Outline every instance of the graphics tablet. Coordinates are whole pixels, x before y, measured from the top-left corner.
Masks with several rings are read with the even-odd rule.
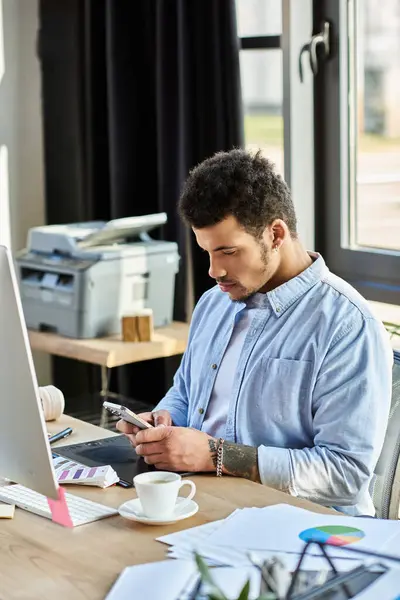
[[[154,467],[145,463],[143,458],[137,456],[134,449],[127,438],[123,434],[97,440],[54,448],[53,453],[73,460],[87,466],[93,466],[110,465],[117,473],[120,479],[119,485],[126,487],[133,487],[133,479],[137,474],[154,470]]]

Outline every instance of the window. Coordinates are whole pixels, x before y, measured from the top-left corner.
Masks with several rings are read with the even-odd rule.
[[[355,218],[354,230],[355,236],[354,244],[368,247],[400,250],[400,106],[399,102],[400,92],[400,4],[396,2],[387,2],[383,10],[380,2],[373,0],[365,0],[354,6],[354,13],[349,15],[354,41],[348,51],[354,49],[355,59],[350,81],[356,92],[353,96],[354,105],[351,112],[352,126],[355,136],[354,152],[355,156],[351,163],[355,167],[350,176],[357,182],[354,188]]]
[[[316,249],[324,255],[331,270],[348,281],[369,299],[400,305],[400,102],[400,0],[301,0],[236,0],[238,27],[241,45],[240,59],[246,147],[261,148],[275,163],[290,186],[298,217],[300,237],[309,249]],[[311,72],[309,49],[312,34],[320,33],[326,20],[331,25],[329,57],[324,61],[318,50],[318,67],[315,77]],[[300,56],[302,57],[303,79],[299,77]]]
[[[264,154],[274,162],[279,172],[283,174],[284,170],[283,126],[282,105],[282,50],[254,50],[250,51],[242,51],[240,57],[244,119],[245,143],[248,148],[261,148]]]
[[[331,269],[354,285],[366,298],[400,305],[400,105],[398,101],[400,87],[400,3],[393,1],[383,3],[378,0],[326,0],[323,18],[331,22],[334,34],[334,54],[323,66],[317,82],[316,98],[318,141],[316,156],[317,190],[320,229],[318,237],[323,252]]]
[[[241,45],[240,57],[245,137],[246,146],[251,149],[260,147],[265,155],[271,159],[290,187],[297,214],[299,235],[310,250],[314,250],[314,166],[313,79],[308,69],[302,81],[299,72],[299,56],[302,48],[309,42],[312,30],[313,4],[311,0],[241,0],[236,0],[238,28]]]
[[[282,31],[282,0],[236,0],[236,5],[238,32],[239,38],[248,37],[260,37],[276,35],[281,35]]]
[[[274,162],[278,171],[284,173],[282,100],[283,93],[282,54],[280,47],[280,38],[282,31],[282,3],[277,0],[236,0],[238,31],[242,44],[240,59],[244,121],[245,143],[247,148],[254,149],[261,148],[266,156]]]

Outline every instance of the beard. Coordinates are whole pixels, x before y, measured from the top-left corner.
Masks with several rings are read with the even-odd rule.
[[[242,302],[247,300],[265,286],[269,278],[268,273],[272,251],[267,247],[263,240],[260,240],[259,244],[260,248],[260,267],[258,271],[258,283],[252,287],[244,287],[239,281],[235,284],[238,286],[238,294],[233,297],[229,293],[230,299],[234,302]]]

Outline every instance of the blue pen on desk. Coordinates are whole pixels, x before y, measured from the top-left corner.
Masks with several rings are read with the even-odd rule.
[[[69,427],[51,436],[49,439],[50,444],[54,443],[69,436],[73,431],[72,428]]]

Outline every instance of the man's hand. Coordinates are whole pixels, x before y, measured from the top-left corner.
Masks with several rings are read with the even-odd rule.
[[[168,426],[172,426],[172,421],[171,416],[169,412],[165,410],[158,411],[152,412],[147,412],[138,414],[143,420],[152,425],[156,427],[160,425]],[[136,447],[136,435],[142,429],[123,420],[119,420],[116,425],[117,429],[128,437],[133,447]]]
[[[136,434],[136,450],[137,454],[144,457],[146,463],[155,465],[157,469],[176,471],[188,471],[199,472],[214,471],[215,467],[213,463],[213,458],[210,452],[209,441],[211,438],[208,434],[192,428],[164,426],[159,426],[152,429],[142,430]]]
[[[126,435],[136,449],[137,454],[144,457],[146,463],[151,464],[162,470],[204,472],[216,470],[217,456],[217,440],[205,433],[195,429],[182,427],[174,427],[169,411],[164,410],[142,413],[138,416],[155,427],[151,429],[141,430],[137,427],[122,420],[117,423],[117,429]],[[230,475],[246,478],[260,483],[257,448],[225,441],[223,449],[223,473]]]

